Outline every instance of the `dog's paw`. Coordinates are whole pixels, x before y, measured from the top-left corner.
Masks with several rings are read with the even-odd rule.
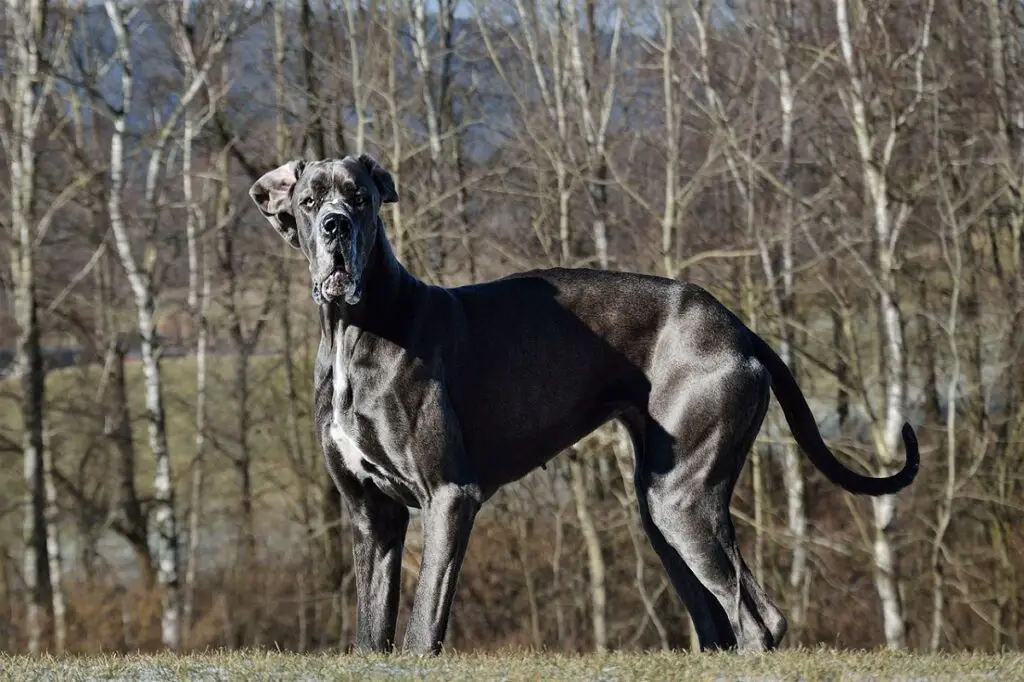
[[[311,294],[314,301],[318,306],[323,305],[326,301],[321,292],[321,288],[319,283],[313,283],[312,290]]]

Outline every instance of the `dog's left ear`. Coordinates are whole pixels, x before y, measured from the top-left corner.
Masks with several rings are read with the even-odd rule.
[[[364,153],[359,156],[359,160],[368,170],[378,190],[382,203],[396,203],[399,199],[392,175],[377,163],[378,162],[371,156]]]

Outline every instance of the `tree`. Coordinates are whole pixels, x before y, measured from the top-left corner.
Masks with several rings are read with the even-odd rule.
[[[874,228],[876,262],[874,274],[877,284],[876,300],[884,337],[884,415],[873,431],[876,451],[883,475],[894,461],[899,450],[906,405],[907,385],[903,321],[899,306],[899,290],[896,278],[895,248],[898,238],[910,215],[910,207],[906,202],[892,201],[887,173],[897,141],[912,121],[925,90],[923,65],[931,33],[931,22],[935,6],[934,0],[929,0],[920,23],[920,33],[913,46],[901,61],[910,61],[914,68],[914,94],[908,103],[893,110],[885,127],[870,114],[862,57],[856,50],[852,36],[853,27],[846,0],[835,0],[835,13],[843,61],[847,69],[849,85],[840,89],[840,96],[850,118],[860,162],[870,218]],[[874,543],[875,583],[882,605],[885,635],[888,648],[906,649],[906,618],[898,584],[897,564],[890,534],[896,511],[896,500],[893,495],[872,499],[875,529]],[[868,26],[866,21],[857,26]]]
[[[14,286],[15,320],[18,328],[15,361],[21,385],[20,405],[23,425],[22,451],[26,489],[24,532],[24,574],[28,595],[28,649],[37,653],[43,646],[43,618],[50,606],[51,592],[47,534],[44,438],[45,424],[45,389],[37,274],[37,242],[69,198],[69,193],[55,198],[44,213],[38,214],[39,149],[37,144],[56,79],[44,61],[44,53],[51,63],[59,62],[68,42],[66,21],[43,0],[24,0],[10,4],[7,13],[11,29],[7,39],[5,67],[13,77],[4,83],[6,106],[0,106],[0,126],[10,185],[11,272]]]

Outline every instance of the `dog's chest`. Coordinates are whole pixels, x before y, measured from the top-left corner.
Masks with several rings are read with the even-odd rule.
[[[357,441],[335,416],[330,428],[330,435],[341,455],[344,468],[363,483],[370,477],[369,467],[364,464],[369,461]]]
[[[385,443],[392,441],[388,421],[379,414],[374,419],[374,415],[381,410],[358,410],[354,402],[361,399],[366,404],[376,403],[375,388],[379,389],[380,379],[368,382],[366,373],[354,374],[350,372],[351,359],[340,353],[335,362],[332,418],[329,433],[341,457],[341,464],[346,471],[362,483],[371,483],[390,496],[407,504],[413,503],[415,487],[388,456]]]
[[[340,454],[342,467],[362,484],[372,483],[382,491],[396,499],[409,503],[409,490],[405,480],[390,466],[381,446],[377,439],[356,426],[356,421],[336,407],[329,431],[330,436]]]

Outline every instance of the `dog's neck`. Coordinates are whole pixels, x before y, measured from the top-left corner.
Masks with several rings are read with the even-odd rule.
[[[350,305],[342,299],[321,304],[321,322],[325,336],[340,332],[352,326],[383,337],[391,337],[400,323],[399,316],[403,315],[403,299],[424,284],[414,277],[396,258],[386,235],[382,220],[376,231],[375,241],[363,274],[362,296],[358,303]]]

